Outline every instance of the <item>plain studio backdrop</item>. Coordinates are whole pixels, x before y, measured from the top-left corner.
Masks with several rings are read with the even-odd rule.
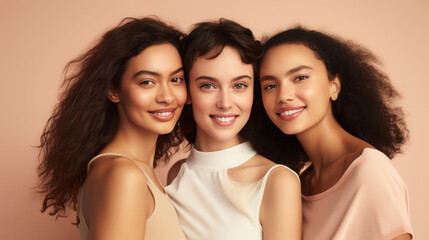
[[[429,239],[427,230],[429,193],[427,185],[429,178],[426,170],[429,166],[427,158],[429,127],[428,98],[429,28],[429,1],[382,0],[378,1],[367,0],[355,1],[333,0],[296,1],[278,0],[242,1],[220,0],[213,1],[199,0],[167,0],[93,1],[1,0],[0,21],[0,65],[1,93],[0,144],[1,148],[0,173],[1,196],[0,201],[0,239],[79,239],[78,229],[72,223],[75,219],[75,213],[71,212],[69,217],[56,219],[46,214],[40,214],[41,199],[36,196],[33,189],[37,182],[38,149],[39,139],[44,125],[58,100],[59,87],[63,79],[63,68],[66,63],[89,48],[105,31],[115,26],[125,17],[139,17],[155,15],[187,32],[194,23],[224,17],[234,20],[253,30],[257,38],[271,35],[299,23],[310,28],[327,31],[362,44],[374,52],[384,63],[383,68],[389,75],[402,96],[399,103],[404,107],[410,132],[410,138],[404,149],[405,153],[393,158],[393,163],[408,186],[411,204],[411,219],[416,239]],[[157,170],[163,182],[168,165]]]

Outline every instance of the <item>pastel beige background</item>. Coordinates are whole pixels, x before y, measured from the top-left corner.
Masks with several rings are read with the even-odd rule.
[[[81,53],[103,33],[108,29],[118,24],[122,17],[156,15],[168,22],[176,25],[186,32],[194,22],[225,17],[235,20],[252,29],[258,38],[269,35],[298,23],[309,27],[332,32],[365,45],[379,56],[384,62],[384,68],[403,97],[399,103],[405,108],[411,137],[405,148],[405,153],[395,158],[393,163],[408,186],[411,202],[411,217],[416,239],[429,239],[428,226],[429,178],[427,172],[429,165],[427,157],[429,128],[428,97],[429,81],[428,77],[429,49],[429,1],[404,0],[356,1],[335,0],[313,1],[262,0],[256,1],[208,0],[158,0],[100,1],[76,0],[72,1],[26,0],[0,0],[0,76],[1,82],[0,155],[0,239],[78,239],[78,231],[71,223],[76,215],[56,220],[47,214],[40,214],[41,200],[35,196],[33,188],[37,182],[36,169],[39,138],[43,127],[57,101],[58,89],[62,80],[62,69],[67,62]],[[158,171],[164,180],[165,168]]]

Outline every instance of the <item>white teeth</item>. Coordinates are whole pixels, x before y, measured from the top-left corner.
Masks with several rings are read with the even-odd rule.
[[[291,110],[285,111],[280,113],[280,115],[285,116],[287,116],[295,113],[298,112],[302,111],[304,109],[302,106],[302,108]]]
[[[222,122],[229,122],[233,120],[234,118],[235,120],[235,116],[231,117],[212,117],[216,120]]]
[[[161,116],[167,116],[171,114],[173,112],[155,112],[154,114]]]

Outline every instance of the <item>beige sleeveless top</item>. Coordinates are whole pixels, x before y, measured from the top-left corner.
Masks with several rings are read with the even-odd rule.
[[[88,171],[91,163],[95,160],[103,156],[118,156],[127,158],[134,162],[146,177],[149,189],[153,195],[154,199],[154,209],[151,215],[147,220],[145,234],[144,240],[179,240],[186,239],[184,234],[179,224],[177,214],[169,198],[165,193],[161,192],[157,186],[152,181],[141,167],[136,162],[136,160],[124,155],[113,153],[106,153],[95,156],[88,164]],[[90,240],[90,230],[85,220],[81,206],[83,199],[83,194],[84,186],[81,187],[78,197],[79,206],[78,215],[80,220],[79,227],[80,235],[82,240]]]

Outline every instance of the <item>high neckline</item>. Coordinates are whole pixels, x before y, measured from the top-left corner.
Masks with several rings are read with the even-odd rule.
[[[242,164],[255,155],[256,151],[254,150],[249,142],[245,142],[223,150],[218,151],[208,152],[203,152],[196,150],[193,145],[189,156],[186,161],[189,167],[202,169],[207,170],[214,170],[230,168],[236,167]]]

